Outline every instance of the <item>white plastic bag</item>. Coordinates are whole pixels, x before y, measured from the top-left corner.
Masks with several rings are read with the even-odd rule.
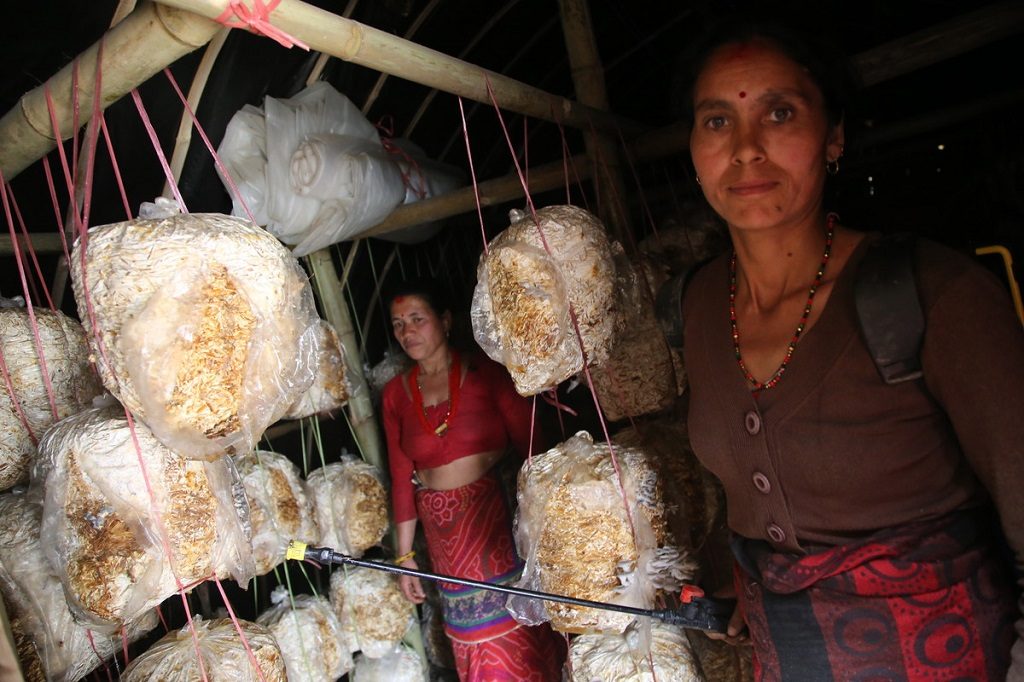
[[[379,658],[388,654],[400,642],[414,621],[415,606],[402,595],[396,576],[382,571],[366,568],[345,568],[332,573],[330,583],[330,600],[333,608],[340,621],[353,650],[361,650],[366,657]]]
[[[327,245],[355,237],[383,220],[398,204],[431,196],[461,184],[461,174],[451,167],[427,161],[413,145],[397,141],[391,151],[384,148],[376,129],[348,99],[324,82],[317,82],[290,99],[266,98],[262,111],[247,105],[232,118],[218,151],[228,172],[235,180],[243,200],[234,199],[233,215],[243,217],[247,206],[255,220],[283,242],[294,247],[295,256],[304,256]],[[419,226],[387,235],[399,241],[426,239],[429,235]]]

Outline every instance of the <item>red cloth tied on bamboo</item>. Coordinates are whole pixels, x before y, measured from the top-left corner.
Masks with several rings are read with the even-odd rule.
[[[813,548],[805,555],[776,552],[766,542],[734,537],[733,550],[737,559],[737,591],[754,646],[755,680],[788,680],[850,680],[877,681],[973,680],[977,682],[1005,680],[1015,633],[1016,595],[1005,558],[997,550],[995,519],[981,511],[961,511],[936,519],[881,531],[863,540],[840,546]]]
[[[451,490],[417,489],[415,500],[434,571],[441,574],[506,585],[517,581],[522,569],[522,562],[516,552],[512,530],[512,517],[498,476],[493,472],[470,484]],[[505,609],[506,594],[439,581],[438,586],[443,600],[446,633],[452,641],[460,680],[534,680],[538,682],[561,680],[561,663],[565,657],[565,645],[547,626],[529,627],[518,624]]]

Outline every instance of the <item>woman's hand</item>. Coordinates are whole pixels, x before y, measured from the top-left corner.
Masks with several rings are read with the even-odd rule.
[[[413,576],[401,575],[399,579],[399,586],[404,597],[409,601],[415,604],[419,604],[425,601],[425,594],[420,579]],[[401,567],[416,570],[420,570],[414,559],[409,559],[399,564]]]
[[[750,643],[749,635],[740,604],[737,600],[736,606],[731,616],[725,633],[713,632],[706,632],[707,636],[712,639],[724,641],[732,645],[745,645]],[[735,587],[730,585],[715,592],[714,597],[729,599],[736,599]]]

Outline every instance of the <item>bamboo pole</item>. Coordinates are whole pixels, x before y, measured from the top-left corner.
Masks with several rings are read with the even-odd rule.
[[[589,9],[585,0],[559,0],[558,3],[577,101],[600,110],[608,110],[607,93],[604,80],[604,71],[593,33]],[[628,216],[625,206],[626,191],[622,171],[621,158],[615,136],[595,129],[587,129],[584,133],[584,140],[591,168],[591,175],[599,193],[600,217],[610,232],[621,242],[630,229]]]
[[[375,418],[369,387],[363,371],[360,349],[353,327],[350,312],[342,296],[342,289],[329,249],[321,249],[309,255],[307,259],[313,274],[313,282],[325,316],[335,329],[343,346],[350,383],[351,392],[348,405],[352,424],[362,457],[386,474],[388,470],[382,442]]]
[[[382,222],[360,235],[360,237],[379,236],[393,231],[475,210],[476,195],[472,187],[467,187],[438,196],[398,207]],[[687,148],[689,139],[688,127],[682,124],[676,124],[636,139],[628,148],[637,161],[650,161],[682,152]],[[522,181],[514,174],[479,183],[477,187],[482,207],[497,205],[523,196]],[[534,194],[564,186],[564,168],[562,160],[530,168],[528,181],[529,191]],[[587,162],[587,155],[578,155],[569,161],[577,166],[581,180],[589,178],[593,169]]]
[[[222,27],[214,36],[208,44],[191,83],[187,97],[188,104],[192,111],[198,113],[199,104],[216,60],[222,50],[230,30]],[[173,152],[170,162],[171,173],[175,183],[178,183],[192,139],[193,121],[190,112],[184,108],[179,124]],[[163,196],[171,196],[170,182],[166,181],[162,192]]]
[[[379,236],[394,231],[476,210],[475,195],[472,187],[466,187],[443,195],[399,206],[383,222],[363,233],[359,237]],[[687,126],[679,123],[641,136],[627,146],[636,161],[652,161],[683,152],[688,147],[689,133]],[[517,174],[481,182],[478,186],[482,207],[497,205],[523,196],[522,184]],[[530,192],[537,193],[564,186],[564,169],[562,161],[531,167],[528,180]],[[61,251],[59,236],[55,232],[32,235],[36,253]],[[572,158],[571,163],[576,165],[581,179],[589,179],[591,169],[584,154]],[[10,238],[0,235],[0,256],[12,253]]]
[[[490,103],[488,81],[500,106],[510,111],[579,128],[621,129],[628,138],[643,131],[642,125],[546,92],[499,74],[363,24],[336,15],[299,0],[282,0],[268,17],[273,25],[317,51],[325,52],[343,60],[479,102]],[[228,0],[159,0],[165,4],[212,18],[220,16],[228,7]]]
[[[101,40],[103,48],[101,110],[173,62],[207,43],[221,26],[200,16],[178,9],[146,2],[107,32]],[[73,101],[71,90],[73,65],[69,64],[48,80],[22,97],[19,103],[0,119],[0,168],[8,181],[56,146],[46,100],[47,87],[54,101],[57,120],[62,136],[72,137]],[[99,41],[77,57],[78,71],[85,76],[78,79],[79,125],[85,125],[91,116]]]

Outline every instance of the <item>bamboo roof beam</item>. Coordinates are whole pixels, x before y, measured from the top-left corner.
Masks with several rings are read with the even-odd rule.
[[[466,187],[439,196],[400,206],[378,225],[358,236],[362,237],[379,236],[393,231],[475,210],[476,200],[473,187]],[[680,153],[688,147],[689,129],[685,124],[676,124],[641,136],[628,145],[629,152],[636,161],[651,161]],[[523,196],[522,184],[518,175],[514,174],[478,183],[477,187],[482,207],[500,204]],[[562,160],[529,168],[528,187],[532,194],[563,187],[565,180],[565,167]],[[581,180],[591,178],[594,167],[589,164],[587,155],[577,155],[569,163],[575,165]]]
[[[495,98],[503,109],[543,120],[556,121],[575,128],[588,129],[592,126],[604,130],[621,129],[628,138],[645,131],[645,127],[640,124],[547,92],[503,75],[319,8],[299,0],[281,0],[268,17],[274,26],[317,51],[323,52],[340,59],[488,105],[491,101],[487,88],[489,82]],[[228,0],[159,0],[164,4],[211,18],[220,17],[229,6]]]
[[[97,57],[102,42],[102,90],[100,94],[100,109],[105,108],[176,60],[207,43],[222,26],[206,18],[166,6],[145,2],[107,32],[101,40],[86,50],[48,80],[22,97],[19,103],[0,119],[0,170],[8,181],[54,148],[56,144],[46,100],[46,89],[50,90],[60,131],[66,140],[74,134],[72,84],[76,62],[78,71],[79,125],[85,124],[91,119]]]
[[[604,71],[593,32],[591,19],[586,0],[559,0],[558,3],[564,36],[570,61],[572,78],[577,99],[583,103],[605,111],[609,107],[604,76]],[[626,192],[617,137],[613,134],[593,129],[584,130],[584,139],[594,184],[598,192],[599,216],[615,238],[624,241],[624,236],[629,233],[628,214],[625,204]]]
[[[866,87],[877,84],[931,65],[1024,31],[1024,4],[1016,0],[997,3],[932,26],[860,53],[852,61],[861,78],[861,84]]]

